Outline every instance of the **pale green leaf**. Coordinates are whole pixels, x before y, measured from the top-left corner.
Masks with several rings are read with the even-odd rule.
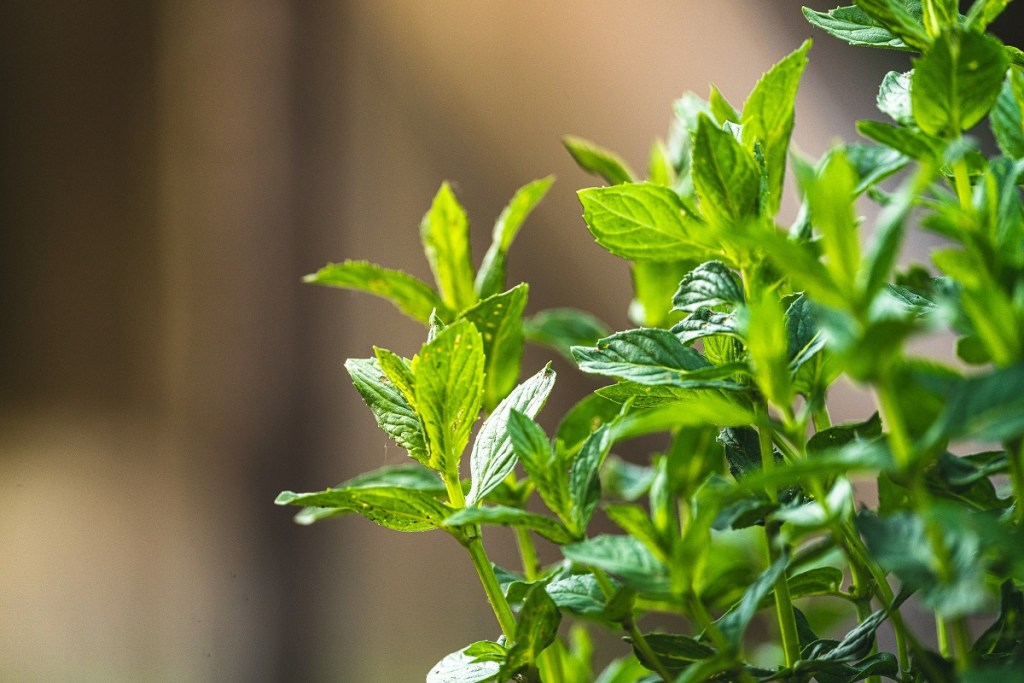
[[[450,510],[431,492],[395,486],[358,486],[330,489],[320,492],[299,494],[288,491],[282,492],[274,502],[279,505],[297,505],[312,508],[328,508],[320,513],[314,510],[312,515],[306,516],[301,513],[295,518],[298,523],[307,523],[328,517],[351,513],[357,513],[382,526],[396,531],[409,532],[425,531],[441,527]]]
[[[684,275],[694,267],[694,261],[635,261],[631,268],[634,296],[629,308],[629,317],[635,324],[647,327],[668,327],[680,317],[672,312],[671,295]]]
[[[496,661],[477,661],[476,657],[466,654],[467,647],[446,656],[431,669],[426,678],[426,683],[492,683],[497,680],[497,676],[501,668],[501,663]]]
[[[528,299],[528,285],[520,284],[506,292],[494,295],[479,302],[462,315],[474,324],[481,334],[484,343],[485,365],[484,392],[484,409],[490,411],[515,387],[519,375],[524,339],[522,316]]]
[[[636,174],[623,159],[613,152],[585,139],[575,136],[567,135],[562,137],[562,143],[576,162],[584,171],[602,178],[612,185],[634,182]]]
[[[744,103],[741,121],[743,145],[752,152],[759,145],[764,156],[767,175],[767,206],[762,206],[762,214],[772,217],[779,211],[790,138],[793,129],[795,100],[802,74],[807,62],[807,53],[811,46],[811,41],[807,40],[796,50],[785,57],[762,76]]]
[[[757,216],[761,174],[753,155],[739,143],[733,135],[719,128],[706,116],[702,115],[699,119],[693,145],[693,180],[702,213],[712,222],[722,227],[729,227]]]
[[[1006,155],[1015,159],[1024,158],[1024,102],[1024,75],[1012,69],[1008,74],[994,107],[991,112],[989,122],[994,136],[1000,148]]]
[[[454,195],[448,183],[443,183],[435,196],[430,209],[423,217],[420,228],[421,238],[427,258],[436,281],[443,301],[448,310],[458,312],[472,305],[477,299],[475,290],[469,239],[469,227],[465,211]]]
[[[671,189],[650,184],[626,184],[605,188],[592,188],[577,192],[584,209],[584,218],[597,243],[620,258],[656,261],[674,261],[699,258],[706,253],[719,250],[704,225],[684,212],[684,206],[678,195]]]
[[[515,466],[516,459],[507,426],[511,411],[518,411],[533,418],[543,406],[554,385],[555,373],[549,365],[535,375],[516,387],[485,420],[476,438],[471,455],[471,488],[467,496],[467,504],[471,506],[476,504],[503,481]]]
[[[496,220],[493,231],[491,244],[476,275],[475,288],[478,298],[485,299],[504,290],[506,285],[507,255],[512,243],[526,219],[547,193],[554,181],[553,175],[530,182],[518,190]]]
[[[667,568],[653,556],[647,548],[638,540],[628,536],[601,535],[581,542],[563,547],[562,551],[566,558],[578,565],[601,569],[624,580],[627,584],[641,589],[664,588],[667,582]]]
[[[415,389],[417,410],[424,425],[430,452],[430,467],[448,473],[457,472],[460,457],[467,444],[482,404],[484,361],[483,341],[475,326],[464,318],[441,330],[431,341],[424,345],[411,366],[416,379]]]
[[[548,540],[558,544],[570,543],[579,539],[557,520],[518,508],[499,505],[495,506],[475,507],[463,508],[445,519],[445,525],[449,527],[464,525],[496,525],[526,528],[534,531]]]
[[[831,35],[850,44],[900,50],[910,50],[906,43],[857,6],[847,6],[833,9],[826,12],[819,12],[806,7],[802,8],[804,15],[811,24],[825,31]]]
[[[404,272],[385,268],[369,262],[349,260],[339,264],[332,263],[303,278],[304,282],[367,292],[385,298],[407,315],[426,324],[432,311],[436,309],[443,311],[448,310],[438,295],[430,286],[418,279]]]
[[[881,83],[876,101],[879,109],[901,125],[913,125],[913,115],[910,91],[912,75],[912,71],[903,72],[889,71]]]

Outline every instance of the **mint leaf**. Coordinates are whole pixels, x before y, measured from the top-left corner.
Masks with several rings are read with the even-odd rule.
[[[852,45],[857,45],[900,50],[911,50],[906,43],[857,6],[846,6],[823,12],[816,11],[806,7],[802,10],[809,23],[825,31],[831,35]]]
[[[500,214],[494,225],[491,244],[483,259],[475,281],[475,289],[478,298],[485,299],[504,290],[505,286],[507,266],[507,254],[512,243],[526,219],[547,193],[554,181],[553,175],[534,181],[520,188]]]
[[[512,411],[517,411],[533,418],[543,406],[554,385],[555,373],[549,365],[515,388],[484,421],[474,443],[470,462],[472,484],[467,497],[467,506],[475,505],[502,482],[514,467],[516,460],[507,425]]]
[[[357,513],[381,526],[397,531],[408,532],[425,531],[441,527],[450,510],[431,493],[422,490],[391,486],[357,486],[330,489],[320,492],[299,494],[288,491],[281,492],[275,501],[276,505],[298,505],[321,510],[305,511],[296,516],[296,522],[306,524],[328,517],[352,513]]]
[[[853,292],[860,261],[860,249],[857,232],[857,220],[854,210],[853,200],[858,179],[855,171],[841,150],[836,150],[829,154],[822,168],[813,176],[799,174],[802,188],[809,207],[812,222],[821,232],[826,264],[833,282],[847,292]]]
[[[729,227],[757,216],[760,183],[760,171],[752,154],[740,144],[732,134],[719,128],[704,114],[699,118],[693,145],[693,182],[702,212],[709,221],[722,227]]]
[[[516,628],[515,641],[508,653],[508,658],[502,668],[501,675],[502,681],[524,668],[534,668],[539,654],[555,641],[561,617],[558,607],[548,594],[543,583],[532,585],[527,593],[520,611]]]
[[[942,31],[955,28],[959,21],[959,0],[922,0],[922,20],[928,34],[933,37],[938,36]]]
[[[578,565],[601,569],[623,579],[625,583],[641,590],[665,588],[667,581],[667,568],[653,556],[647,548],[638,540],[627,536],[602,535],[574,544],[565,546],[561,549],[567,559]]]
[[[482,524],[510,526],[530,529],[554,543],[561,544],[570,543],[579,539],[566,529],[564,525],[557,520],[521,509],[497,505],[499,506],[469,507],[459,510],[447,518],[444,523],[449,527]]]
[[[469,321],[461,319],[442,330],[423,347],[412,363],[412,371],[416,379],[415,392],[417,410],[423,422],[430,451],[429,467],[438,471],[449,473],[458,472],[458,464],[480,410],[483,397],[483,374],[485,360],[481,335]]]
[[[968,12],[965,24],[966,27],[975,31],[982,32],[987,28],[989,24],[1001,14],[1011,0],[975,0]]]
[[[556,350],[564,356],[571,359],[570,347],[594,345],[599,339],[610,335],[610,329],[600,320],[588,312],[570,308],[545,309],[524,320],[524,333],[528,340],[548,346]]]
[[[722,304],[738,304],[744,301],[742,286],[737,277],[729,268],[719,261],[709,261],[698,266],[684,276],[673,298],[672,303],[676,309],[691,312],[703,307],[710,307]]]
[[[624,160],[613,152],[580,137],[567,135],[562,138],[562,143],[579,166],[585,171],[602,178],[612,185],[627,183],[632,183],[636,175]]]
[[[929,37],[920,21],[921,6],[902,0],[856,0],[856,5],[866,13],[886,27],[913,49],[920,51],[926,50],[930,43]],[[916,13],[911,13],[910,7],[916,8]]]
[[[578,195],[584,209],[584,220],[598,244],[619,257],[629,259],[645,259],[651,261],[674,261],[696,258],[717,248],[708,235],[700,234],[706,230],[698,221],[685,213],[683,204],[678,195],[670,189],[650,184],[627,184],[604,188],[591,188],[578,191]]]
[[[991,129],[1000,149],[1006,155],[1015,159],[1024,158],[1024,98],[1024,76],[1015,70],[1011,70],[1007,75],[989,119]]]
[[[554,512],[563,520],[569,520],[571,507],[569,500],[567,469],[552,447],[544,430],[526,415],[517,410],[511,410],[507,425],[508,433],[516,456],[547,507]]]
[[[582,371],[650,385],[668,385],[684,386],[683,382],[693,373],[712,368],[711,364],[695,350],[686,346],[671,332],[656,328],[641,328],[622,332],[600,340],[595,348],[573,347],[573,355]],[[705,378],[705,374],[698,374],[698,378]]]
[[[350,359],[344,364],[354,384],[382,430],[390,436],[416,460],[425,465],[429,463],[429,453],[422,423],[419,417],[399,388],[387,376],[376,359]]]
[[[768,569],[764,571],[756,581],[749,586],[740,601],[717,622],[721,633],[733,648],[739,649],[746,630],[757,611],[761,602],[773,589],[775,585],[780,579],[785,580],[785,571],[789,561],[788,555],[782,555]]]
[[[910,91],[912,75],[913,72],[902,72],[891,71],[886,74],[880,86],[876,102],[879,109],[901,125],[912,125],[914,121],[913,117]]]
[[[995,442],[1005,442],[1024,435],[1024,395],[1020,390],[1024,383],[1024,364],[1002,368],[964,380],[955,386],[952,393],[945,402],[945,408],[934,429],[943,437]]]
[[[947,31],[937,38],[932,46],[914,64],[911,92],[914,119],[922,131],[934,135],[956,136],[977,124],[995,104],[1000,92],[1009,63],[1002,44],[991,36],[971,32]]]
[[[677,286],[681,278],[693,267],[694,261],[635,261],[631,268],[634,296],[629,309],[630,319],[636,324],[649,327],[667,327],[679,317],[672,313],[673,309],[667,294]]]
[[[525,284],[521,284],[506,292],[494,295],[479,302],[463,314],[479,331],[482,337],[485,357],[484,408],[489,411],[515,387],[520,371],[524,336],[522,317],[527,301],[529,287]]]
[[[764,215],[773,216],[779,211],[790,138],[794,123],[794,110],[796,96],[811,44],[808,39],[795,51],[785,57],[762,76],[744,103],[741,121],[743,145],[753,153],[756,145],[761,147],[767,174],[767,206],[761,207]]]
[[[436,309],[447,312],[447,307],[438,295],[430,286],[418,279],[404,272],[385,268],[366,261],[348,260],[339,264],[332,263],[303,278],[303,282],[362,291],[379,296],[388,300],[404,313],[416,320],[426,323],[432,311]]]
[[[474,286],[469,239],[469,228],[465,211],[446,182],[442,184],[433,201],[430,209],[423,218],[420,229],[424,249],[445,305],[450,311],[458,312],[473,304],[477,299]]]
[[[494,681],[501,668],[501,663],[495,660],[478,661],[476,657],[466,653],[473,645],[452,653],[446,656],[431,669],[426,678],[426,683],[489,683]]]

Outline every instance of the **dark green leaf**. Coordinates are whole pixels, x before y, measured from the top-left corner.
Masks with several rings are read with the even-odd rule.
[[[862,422],[840,424],[815,433],[807,443],[807,449],[809,453],[814,453],[841,447],[857,439],[872,439],[881,435],[882,428],[880,415],[876,411],[871,417]]]
[[[1000,369],[963,380],[956,387],[945,403],[945,408],[932,433],[934,439],[942,437],[992,442],[1003,442],[1024,435],[1024,392],[1020,391],[1024,383],[1024,364]]]
[[[643,634],[646,643],[657,658],[657,663],[671,674],[678,674],[697,661],[710,658],[717,653],[714,649],[692,637],[676,634],[654,632]],[[650,669],[654,670],[656,666],[655,662],[650,661],[645,650],[633,642],[634,653],[641,662]]]
[[[667,568],[655,558],[645,546],[636,539],[626,536],[601,535],[572,545],[564,546],[562,550],[566,558],[578,565],[601,569],[623,579],[626,583],[640,590],[663,591],[667,585]]]
[[[579,190],[578,195],[584,209],[584,218],[597,243],[620,258],[654,261],[673,261],[696,259],[719,249],[702,224],[686,214],[680,197],[671,189],[650,184],[628,184],[611,187]]]
[[[761,602],[773,589],[777,581],[784,578],[786,568],[789,562],[789,555],[782,555],[748,587],[739,603],[718,620],[717,624],[723,636],[733,648],[739,649],[748,626],[758,610]]]
[[[894,655],[887,652],[880,652],[853,663],[846,663],[828,660],[803,660],[797,663],[794,671],[803,676],[814,676],[814,680],[820,683],[852,683],[863,680],[871,676],[884,676],[888,678],[893,678],[899,674],[899,665]]]
[[[568,525],[579,535],[582,536],[592,516],[600,495],[600,483],[599,474],[601,466],[612,445],[611,430],[607,425],[598,428],[589,436],[570,464],[569,469],[568,489],[573,515],[572,524]]]
[[[597,618],[604,612],[606,605],[606,598],[598,582],[592,574],[572,574],[563,578],[553,580],[547,584],[547,591],[557,606],[568,611],[572,614]]]
[[[485,357],[484,400],[484,409],[490,411],[515,387],[519,375],[524,336],[522,317],[527,301],[529,287],[525,284],[521,284],[506,292],[494,295],[478,303],[464,313],[464,317],[474,324],[482,336]]]
[[[385,298],[407,315],[426,324],[432,311],[436,309],[447,313],[448,309],[436,292],[427,284],[405,272],[389,269],[364,261],[348,260],[339,264],[332,263],[303,278],[303,282],[363,291]]]
[[[882,24],[856,6],[839,7],[823,13],[804,7],[802,12],[811,24],[824,30],[831,35],[850,44],[901,50],[911,50],[904,41],[885,28]]]
[[[595,348],[573,347],[573,355],[582,371],[650,385],[667,385],[684,386],[687,379],[719,378],[720,373],[707,373],[714,368],[698,352],[686,346],[672,332],[656,328],[641,328],[634,330],[625,331],[600,340]]]
[[[709,307],[721,304],[740,304],[744,300],[742,286],[737,277],[731,270],[719,261],[709,261],[698,266],[684,276],[672,300],[675,309],[692,312],[702,307]]]
[[[510,526],[530,529],[556,544],[564,544],[578,540],[557,520],[517,508],[498,505],[494,506],[464,508],[449,516],[445,521],[445,526],[454,527],[475,524]]]
[[[492,242],[485,255],[475,279],[475,288],[478,298],[485,299],[504,290],[506,285],[506,270],[507,254],[511,245],[522,225],[533,210],[546,194],[555,180],[553,175],[533,181],[519,189],[496,220],[492,235]]]
[[[971,651],[976,655],[984,655],[1007,654],[1019,651],[1024,642],[1024,593],[1017,589],[1012,580],[1007,580],[1001,585],[1000,610],[997,620],[978,638]]]
[[[1001,43],[993,37],[972,32],[947,32],[943,33],[923,56],[915,61],[911,92],[914,120],[924,132],[934,135],[955,136],[977,124],[995,104],[1000,92],[1008,65],[1008,61]]]
[[[533,418],[543,406],[554,385],[555,373],[549,365],[515,388],[484,421],[474,443],[470,465],[472,485],[467,498],[467,505],[474,505],[500,484],[515,466],[516,460],[507,425],[511,411],[515,410]]]
[[[466,214],[447,183],[443,183],[434,199],[430,210],[424,215],[420,229],[423,246],[443,300],[448,310],[455,312],[465,309],[477,301],[471,258],[468,223]]]
[[[903,0],[856,0],[857,6],[900,38],[910,47],[919,51],[927,49],[930,43],[929,37],[920,22],[920,6],[916,7],[918,13],[912,14],[909,8],[911,4]]]
[[[791,369],[796,370],[825,347],[825,337],[818,331],[816,310],[810,299],[802,294],[793,300],[786,310],[785,319],[785,325],[787,341],[787,355]]]
[[[430,452],[430,467],[439,471],[457,472],[459,461],[468,441],[482,404],[484,361],[483,340],[475,326],[465,319],[461,319],[437,333],[433,339],[424,345],[412,364],[412,371],[415,377],[416,408],[423,423]]]
[[[562,137],[562,143],[579,166],[585,171],[602,178],[612,185],[634,182],[635,174],[624,160],[613,152],[582,138],[567,135]]]

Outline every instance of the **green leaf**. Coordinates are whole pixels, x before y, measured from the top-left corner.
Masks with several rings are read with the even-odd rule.
[[[872,676],[883,676],[887,678],[894,678],[900,673],[899,665],[894,655],[887,652],[880,652],[853,663],[846,663],[829,660],[802,660],[797,663],[795,670],[801,676],[814,676],[814,680],[820,683],[852,683],[863,680]]]
[[[573,355],[582,371],[650,385],[666,385],[685,386],[685,380],[696,372],[696,379],[706,379],[707,374],[700,371],[715,370],[706,359],[693,349],[684,345],[677,337],[667,330],[655,328],[639,328],[618,333],[599,341],[597,347],[573,347]]]
[[[578,565],[600,569],[619,577],[628,584],[640,590],[663,590],[667,584],[667,568],[655,558],[641,542],[628,536],[600,535],[573,545],[563,546],[562,551],[566,558]]]
[[[787,340],[786,351],[790,369],[795,371],[812,358],[824,348],[826,340],[818,329],[816,308],[809,298],[803,294],[799,294],[786,309],[785,318],[785,327]]]
[[[807,453],[816,453],[831,449],[838,448],[859,439],[872,439],[881,435],[882,429],[880,415],[876,411],[870,418],[861,422],[841,424],[816,432],[807,443]]]
[[[835,8],[826,12],[818,12],[806,7],[802,10],[809,23],[825,31],[831,35],[852,45],[857,45],[900,50],[910,50],[906,43],[857,6]]]
[[[930,43],[929,37],[919,20],[919,15],[912,14],[909,9],[910,5],[906,0],[856,0],[857,6],[900,38],[910,47],[919,51],[926,50]]]
[[[519,376],[524,337],[522,318],[528,298],[528,285],[520,284],[506,292],[491,296],[479,302],[463,314],[478,330],[482,337],[485,357],[484,404],[485,410],[491,411],[515,386]]]
[[[599,389],[598,395],[619,403],[632,399],[632,406],[636,411],[621,419],[615,425],[616,438],[620,439],[660,431],[667,431],[678,426],[700,426],[711,424],[726,426],[748,424],[755,418],[749,404],[717,389],[691,389],[668,386],[652,387],[629,382],[625,382]]]
[[[957,28],[959,21],[958,0],[922,0],[922,20],[928,34],[933,37],[938,36],[942,31]]]
[[[509,415],[507,428],[514,452],[545,504],[563,520],[571,519],[568,489],[568,477],[567,468],[556,455],[543,429],[527,416],[517,410],[512,410]]]
[[[509,526],[530,529],[556,544],[565,544],[578,540],[557,520],[517,508],[500,506],[469,507],[459,510],[447,518],[444,523],[449,527],[479,524]]]
[[[591,174],[601,177],[611,185],[615,185],[632,182],[636,175],[624,160],[613,152],[580,137],[568,135],[562,137],[563,144],[581,169]]]
[[[708,102],[710,107],[710,111],[716,122],[721,126],[730,121],[736,123],[740,123],[741,119],[741,113],[734,108],[716,86],[712,85],[710,89],[710,94]]]
[[[975,0],[968,12],[966,19],[966,27],[975,31],[984,32],[988,25],[1004,11],[1010,0]]]
[[[572,515],[569,527],[578,536],[583,536],[595,509],[601,493],[599,474],[601,466],[613,443],[611,428],[606,425],[593,431],[569,465],[568,480],[568,491]]]
[[[518,190],[496,220],[493,231],[491,245],[486,253],[476,276],[475,287],[477,298],[484,299],[505,290],[507,254],[511,245],[522,225],[533,210],[546,194],[555,180],[553,175],[531,182]]]
[[[499,485],[515,466],[516,460],[508,429],[508,422],[511,411],[515,410],[533,418],[543,406],[554,385],[555,373],[549,365],[515,388],[484,421],[474,443],[470,464],[472,483],[466,502],[471,506],[476,504]]]
[[[844,576],[842,570],[829,566],[821,566],[795,575],[788,578],[788,585],[791,597],[795,598],[819,595],[833,595],[840,591],[843,583]],[[768,603],[761,606],[768,607]]]
[[[1008,63],[1002,44],[991,36],[969,32],[947,32],[942,34],[922,57],[915,60],[911,91],[914,120],[924,132],[934,135],[956,136],[977,124],[995,104],[1001,90]]]
[[[713,657],[716,653],[714,649],[698,640],[685,635],[654,632],[643,634],[646,644],[657,658],[657,663],[650,660],[646,650],[637,646],[633,639],[626,639],[633,643],[634,655],[647,667],[653,671],[659,665],[671,674],[679,674],[695,662]]]
[[[340,264],[330,263],[314,273],[304,277],[303,282],[362,291],[379,296],[388,300],[404,313],[414,319],[424,323],[428,321],[432,311],[436,309],[447,313],[448,309],[436,292],[427,284],[405,272],[389,269],[364,261],[348,260]]]
[[[823,167],[813,176],[801,176],[801,185],[808,203],[812,222],[821,232],[824,252],[833,281],[847,292],[852,292],[860,263],[860,251],[853,200],[858,179],[855,170],[840,149],[828,155]]]
[[[422,220],[420,229],[423,246],[443,300],[448,310],[458,312],[472,305],[477,299],[475,290],[469,239],[469,228],[465,211],[456,198],[448,183],[443,183],[435,197],[431,207]]]
[[[594,431],[602,425],[615,421],[622,409],[621,405],[595,394],[591,394],[580,400],[563,416],[556,429],[556,444],[559,452],[569,454],[575,454],[590,435]]]
[[[916,160],[923,161],[933,160],[941,156],[942,146],[937,139],[915,130],[874,121],[858,121],[856,127],[859,133],[864,136]]]
[[[775,584],[785,576],[785,571],[789,561],[789,556],[785,554],[780,557],[748,587],[740,601],[722,617],[717,622],[719,629],[724,637],[734,649],[738,650],[741,646],[746,630],[759,608],[760,603],[774,588]]]
[[[426,466],[430,461],[429,452],[422,422],[399,388],[383,371],[377,359],[350,359],[344,364],[354,384],[382,430],[390,436],[416,460]]]
[[[760,290],[754,299],[748,301],[746,306],[741,309],[738,318],[738,324],[745,338],[753,373],[759,387],[769,402],[776,406],[788,409],[792,401],[793,389],[790,376],[788,352],[789,342],[785,314],[774,292],[770,290]]]
[[[744,103],[741,121],[743,145],[752,152],[758,144],[764,156],[768,183],[768,205],[761,208],[764,215],[773,216],[779,211],[790,138],[793,129],[795,100],[802,74],[807,62],[807,53],[811,46],[811,41],[807,40],[796,50],[785,57],[762,76]]]
[[[598,340],[609,335],[611,331],[601,320],[587,312],[570,308],[545,309],[530,317],[524,319],[524,332],[527,339],[533,342],[543,344],[556,350],[567,358],[572,359],[570,350],[572,346],[591,346],[596,344]]]
[[[446,656],[431,669],[426,678],[426,683],[490,683],[494,682],[501,668],[501,663],[492,660],[484,661],[477,661],[476,656],[472,656],[466,653],[473,645],[452,653]]]
[[[910,91],[912,72],[902,72],[891,71],[886,74],[881,84],[877,98],[877,105],[879,109],[901,125],[912,125],[914,121],[913,117]]]
[[[596,578],[591,574],[573,574],[564,578],[556,579],[547,584],[547,591],[557,606],[576,615],[596,618],[602,616],[607,603],[606,598]]]
[[[609,519],[629,535],[639,540],[660,560],[667,563],[669,558],[659,533],[647,511],[639,505],[631,504],[607,504],[603,507]]]
[[[559,609],[547,592],[543,584],[537,583],[529,589],[519,614],[514,643],[510,650],[505,664],[502,668],[502,677],[509,676],[522,669],[534,667],[541,652],[554,642],[561,617]]]
[[[330,512],[325,511],[296,516],[296,522],[306,524],[328,517],[352,513],[357,513],[380,525],[393,530],[405,532],[425,531],[441,527],[450,510],[430,492],[394,486],[358,486],[330,489],[320,492],[299,494],[288,491],[282,492],[274,502],[279,505],[296,505],[313,508],[329,508]]]
[[[998,618],[978,639],[971,650],[976,655],[987,655],[1009,653],[1017,651],[1024,642],[1024,593],[1017,589],[1012,580],[1007,580],[1001,585],[1000,596],[1000,610]]]
[[[615,499],[632,502],[638,500],[648,492],[650,488],[655,475],[652,469],[645,465],[637,465],[611,454],[607,459],[601,474],[602,489],[607,499]]]
[[[1024,383],[1024,365],[1016,365],[966,379],[956,385],[952,393],[945,402],[945,407],[933,430],[931,442],[940,438],[963,439],[986,442],[1006,442],[1024,435],[1024,394],[1020,391]]]
[[[695,264],[691,261],[648,261],[642,260],[633,262],[631,269],[634,297],[630,304],[629,317],[635,324],[646,327],[668,327],[678,319],[678,314],[674,314],[669,295],[678,285],[682,278]]]
[[[714,241],[706,232],[706,228],[695,219],[687,215],[680,197],[671,189],[650,184],[626,184],[604,188],[592,188],[580,190],[578,195],[584,209],[584,218],[597,243],[620,258],[654,261],[674,261],[699,258],[706,253],[719,250]]]
[[[740,144],[732,134],[719,128],[707,116],[701,115],[698,121],[693,150],[693,181],[703,214],[712,223],[722,227],[729,227],[757,216],[761,176],[760,171],[752,154]]]
[[[698,266],[689,272],[681,281],[672,301],[677,310],[694,311],[702,307],[710,307],[722,304],[741,304],[744,300],[742,286],[737,277],[729,268],[719,261],[709,261]]]
[[[458,464],[482,405],[484,361],[483,340],[476,328],[468,320],[462,319],[445,328],[423,347],[412,363],[412,370],[416,380],[415,390],[417,410],[424,425],[430,452],[429,466],[435,470],[451,473],[458,471]]]
[[[1015,159],[1024,158],[1024,90],[1024,75],[1012,69],[1008,74],[990,116],[989,122],[994,136],[1000,148],[1006,155]]]

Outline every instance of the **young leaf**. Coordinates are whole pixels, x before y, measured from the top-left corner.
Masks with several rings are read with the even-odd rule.
[[[511,410],[507,428],[514,452],[547,507],[565,522],[571,520],[571,506],[568,490],[568,476],[567,467],[551,446],[543,429],[527,416],[517,410]]]
[[[502,482],[515,466],[516,460],[507,425],[511,411],[515,410],[533,418],[543,406],[554,385],[555,373],[549,365],[515,388],[484,421],[474,443],[470,463],[472,482],[467,498],[467,505],[475,505]]]
[[[578,195],[584,209],[584,219],[598,244],[621,258],[655,261],[674,261],[699,258],[704,254],[718,249],[713,240],[703,233],[705,229],[697,220],[685,214],[683,203],[673,190],[650,184],[626,184],[605,188],[591,188],[578,191]]]
[[[622,158],[613,152],[582,138],[567,135],[562,138],[562,143],[579,166],[585,171],[602,178],[612,185],[627,183],[632,183],[636,175]]]
[[[512,675],[522,669],[535,667],[537,659],[541,652],[554,642],[561,617],[559,609],[547,592],[543,584],[539,583],[532,586],[527,593],[518,618],[514,645],[509,649],[508,657],[501,670],[501,679]]]
[[[646,327],[668,327],[678,319],[678,315],[672,313],[673,309],[668,294],[676,288],[681,279],[694,265],[694,261],[654,261],[638,260],[633,263],[631,269],[634,297],[630,304],[629,313],[630,318],[635,324]]]
[[[500,292],[505,289],[507,253],[520,228],[532,211],[547,193],[554,181],[553,175],[534,181],[520,188],[500,214],[494,225],[491,244],[483,259],[475,281],[475,289],[478,299],[485,299]]]
[[[789,368],[790,362],[788,355],[788,337],[785,314],[774,292],[770,290],[762,290],[740,310],[739,325],[744,335],[754,375],[759,387],[769,402],[778,407],[788,408],[792,400],[792,386]]]
[[[856,5],[866,13],[890,30],[912,48],[919,51],[923,51],[927,49],[930,43],[929,37],[919,20],[919,15],[911,14],[908,3],[904,0],[856,0]]]
[[[383,370],[376,359],[350,359],[344,364],[356,388],[371,411],[382,430],[390,436],[409,453],[410,457],[425,465],[430,461],[428,448],[423,425],[418,415],[406,399],[402,392]]]
[[[716,86],[712,85],[710,89],[709,104],[711,113],[717,123],[721,126],[728,122],[740,123],[741,119],[741,114],[728,101]]]
[[[484,361],[483,340],[475,326],[464,318],[441,330],[431,341],[424,345],[412,364],[412,370],[416,380],[415,390],[417,410],[424,425],[430,452],[429,466],[436,470],[449,473],[457,472],[459,460],[466,445],[482,404]]]
[[[853,200],[857,183],[856,173],[843,152],[839,150],[830,154],[819,172],[812,177],[802,176],[801,184],[810,209],[812,223],[820,229],[828,269],[834,281],[847,292],[852,292],[860,263],[860,251]]]
[[[436,309],[447,313],[448,309],[436,292],[427,284],[405,272],[389,269],[364,261],[348,260],[339,264],[332,263],[303,278],[303,282],[364,291],[387,299],[405,314],[425,324],[429,319],[431,312]]]
[[[431,493],[416,489],[411,489],[394,486],[359,486],[330,489],[321,492],[297,494],[289,491],[282,492],[274,502],[278,505],[297,505],[306,507],[330,509],[310,516],[296,516],[296,522],[307,523],[328,517],[352,513],[357,513],[380,525],[393,530],[405,532],[425,531],[441,527],[450,510]]]
[[[922,19],[926,30],[931,37],[937,37],[942,31],[955,28],[958,24],[959,17],[958,0],[922,0],[922,7],[923,12]]]
[[[786,568],[789,562],[789,556],[784,554],[780,557],[752,584],[748,587],[739,603],[717,621],[718,627],[722,634],[733,648],[739,649],[748,626],[756,613],[764,597],[769,594],[780,579],[784,579]]]
[[[984,34],[947,31],[937,38],[931,48],[914,62],[911,92],[914,120],[925,133],[941,136],[956,136],[977,124],[995,104],[1000,92],[1009,63],[1002,45],[997,39]]]
[[[515,386],[519,376],[524,337],[522,317],[527,301],[529,287],[525,284],[520,284],[509,291],[491,296],[478,303],[464,313],[464,317],[474,324],[482,336],[485,357],[484,402],[485,410],[491,411]]]
[[[741,121],[743,145],[752,152],[758,144],[762,149],[768,182],[768,205],[761,207],[764,215],[773,216],[779,211],[790,138],[793,129],[795,100],[801,77],[807,62],[807,54],[812,42],[808,40],[765,73],[755,86],[744,104]]]
[[[736,139],[732,134],[719,128],[706,115],[699,118],[693,145],[693,181],[702,212],[711,222],[723,227],[729,227],[757,216],[761,174],[754,157]]]
[[[612,445],[612,429],[606,424],[592,432],[570,464],[568,475],[568,492],[572,515],[569,526],[579,536],[583,536],[595,509],[601,492],[599,474],[602,464]]]
[[[465,211],[456,198],[448,183],[443,183],[435,197],[429,211],[424,215],[420,229],[424,249],[445,305],[451,311],[458,312],[472,305],[477,299],[474,286],[469,239],[469,228]]]
[[[675,309],[692,312],[702,307],[709,307],[721,304],[740,304],[744,299],[741,283],[732,271],[719,261],[710,261],[697,266],[682,279],[672,301]]]
[[[984,32],[988,25],[1004,11],[1010,0],[975,0],[968,12],[966,19],[965,26],[970,29],[980,32]]]

